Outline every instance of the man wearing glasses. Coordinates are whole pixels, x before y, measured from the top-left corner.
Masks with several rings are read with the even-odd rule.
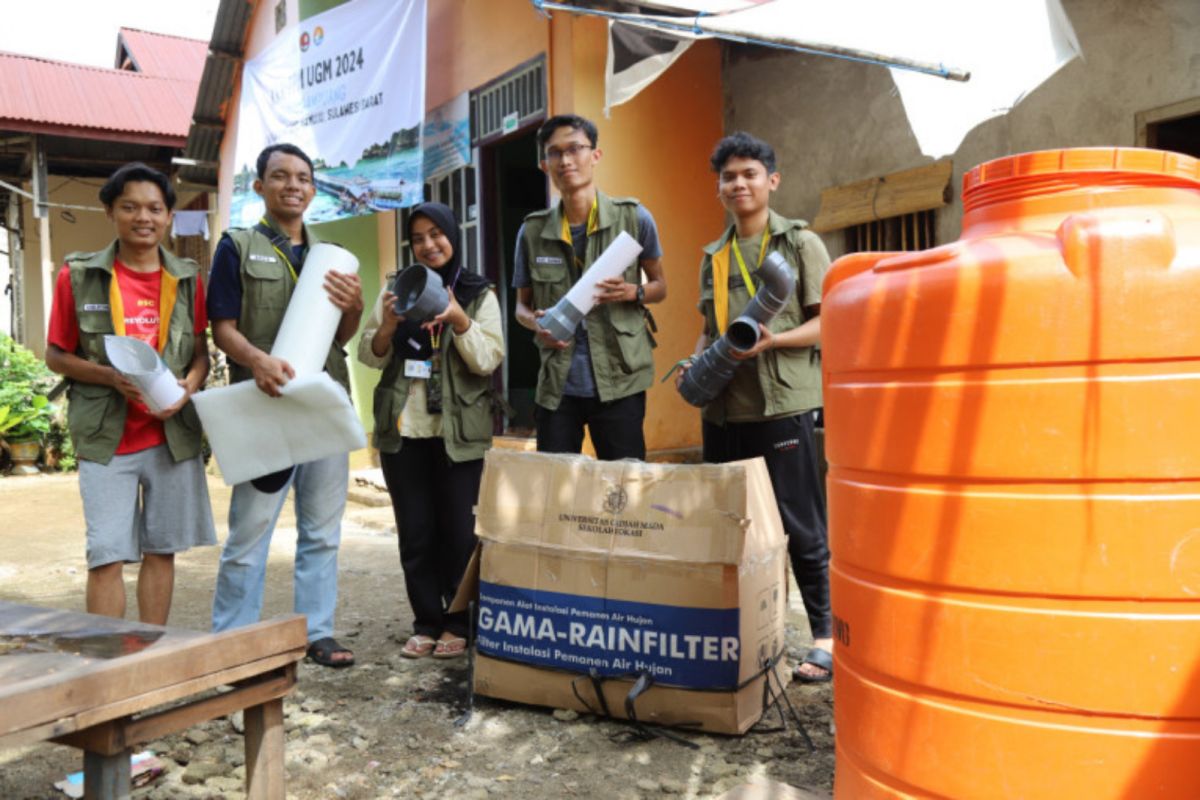
[[[646,458],[643,431],[646,389],[653,383],[652,339],[647,327],[645,306],[666,299],[661,248],[653,216],[635,199],[609,197],[596,190],[593,171],[602,158],[595,124],[577,115],[560,115],[549,118],[537,131],[540,165],[562,197],[558,204],[527,216],[517,238],[512,285],[517,291],[517,320],[534,333],[541,360],[535,399],[537,449],[542,452],[581,453],[585,426],[599,459]],[[571,287],[623,230],[643,246],[638,262],[630,265],[624,274],[596,285],[597,303],[576,330],[572,341],[558,341],[536,323]]]

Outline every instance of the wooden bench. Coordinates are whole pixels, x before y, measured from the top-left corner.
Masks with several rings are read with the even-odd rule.
[[[0,602],[0,747],[22,746],[47,739],[84,750],[85,798],[113,800],[130,796],[130,758],[135,745],[185,730],[196,724],[244,710],[247,797],[256,800],[284,800],[284,733],[282,699],[296,683],[296,663],[305,656],[306,627],[303,615],[291,615],[215,635],[80,613]]]

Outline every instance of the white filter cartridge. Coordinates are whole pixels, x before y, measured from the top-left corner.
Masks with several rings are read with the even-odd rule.
[[[297,376],[320,373],[323,369],[341,317],[341,312],[329,298],[323,286],[326,274],[333,269],[348,274],[358,273],[359,265],[357,258],[347,250],[334,244],[318,243],[312,247],[308,254],[277,334],[270,355],[287,361],[295,371]]]

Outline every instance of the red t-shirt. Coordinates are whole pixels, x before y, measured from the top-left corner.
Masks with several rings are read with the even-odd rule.
[[[125,334],[141,339],[157,349],[160,318],[161,269],[146,274],[132,270],[118,260],[114,260],[114,276],[120,288],[125,315]],[[58,274],[50,317],[47,341],[69,353],[75,353],[79,345],[79,328],[68,267],[63,267]],[[124,431],[115,454],[129,454],[162,444],[166,441],[163,423],[153,417],[142,403],[129,403],[127,409]],[[204,290],[197,275],[194,330],[199,338],[207,325]]]

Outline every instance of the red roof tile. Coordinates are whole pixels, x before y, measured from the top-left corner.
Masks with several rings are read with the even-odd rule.
[[[9,53],[0,54],[0,128],[48,132],[92,138],[144,141],[182,146],[188,134],[200,78],[198,70],[190,80],[155,76],[137,72],[98,68]]]
[[[208,49],[208,42],[199,40],[121,27],[118,33],[118,43],[123,45],[131,56],[138,71],[148,75],[200,82]]]

